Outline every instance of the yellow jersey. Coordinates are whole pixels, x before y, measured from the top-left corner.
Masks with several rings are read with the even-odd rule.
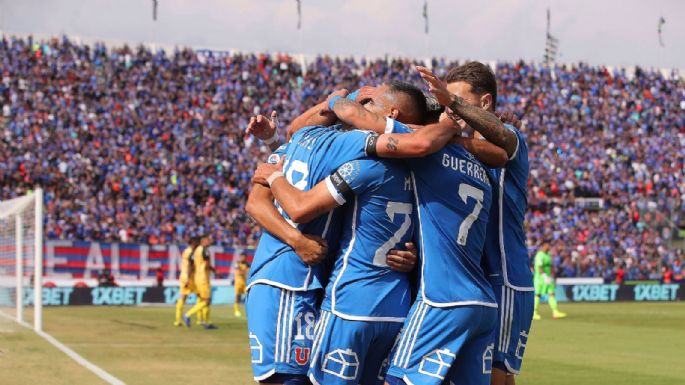
[[[202,285],[209,284],[210,266],[209,254],[207,250],[202,246],[198,246],[195,250],[193,256],[195,272],[194,276],[195,284],[199,286]]]
[[[235,282],[235,286],[240,286],[245,284],[247,280],[247,276],[250,268],[250,265],[246,262],[238,262],[236,266],[236,268],[234,276]]]
[[[190,280],[194,280],[193,261],[190,259],[193,252],[193,247],[188,246],[182,253],[181,257],[181,261],[179,281],[182,287]]]

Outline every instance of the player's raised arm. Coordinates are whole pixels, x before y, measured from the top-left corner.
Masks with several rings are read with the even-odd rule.
[[[253,185],[253,189],[248,198],[246,206],[246,210],[251,217],[263,228],[270,233],[292,247],[293,249],[304,262],[311,265],[319,263],[325,256],[327,252],[327,246],[325,240],[319,237],[301,234],[301,232],[289,224],[281,215],[273,204],[273,197],[269,188],[259,185]]]
[[[278,117],[276,111],[272,111],[270,118],[268,118],[260,114],[251,118],[245,131],[245,135],[252,135],[261,140],[263,143],[268,145],[272,151],[276,150],[281,144],[278,134]]]
[[[345,89],[341,89],[334,92],[324,101],[312,107],[293,120],[287,129],[287,134],[289,138],[300,129],[304,127],[317,125],[320,126],[328,126],[334,124],[338,118],[329,110],[329,103],[332,98],[339,97],[345,98],[349,92]]]
[[[478,139],[470,137],[457,137],[451,141],[462,146],[476,157],[480,161],[487,166],[493,168],[503,167],[509,159],[506,152],[501,148],[493,144],[486,140]]]
[[[510,158],[516,151],[518,140],[515,134],[510,130],[505,127],[503,122],[496,115],[481,107],[472,105],[468,103],[462,98],[448,91],[443,81],[437,78],[431,71],[424,67],[417,66],[417,69],[424,80],[428,83],[430,92],[434,95],[440,104],[448,108],[460,118],[489,141],[505,150]]]

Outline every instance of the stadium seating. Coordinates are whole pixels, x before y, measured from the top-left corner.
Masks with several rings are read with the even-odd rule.
[[[0,200],[15,197],[39,184],[45,187],[46,233],[49,238],[150,243],[180,243],[192,231],[210,232],[220,245],[255,245],[261,230],[243,212],[252,171],[268,150],[241,135],[251,115],[277,110],[284,124],[340,86],[350,88],[396,78],[419,82],[411,60],[360,60],[319,57],[303,71],[299,63],[286,55],[238,54],[218,58],[187,50],[163,53],[141,48],[78,45],[66,38],[38,42],[6,37],[0,43],[0,103],[3,107],[0,140]],[[612,281],[619,268],[624,270],[624,279],[660,279],[662,266],[670,266],[675,276],[683,275],[684,251],[671,245],[667,235],[678,225],[685,227],[685,89],[682,78],[639,69],[631,71],[579,65],[548,68],[522,62],[497,64],[499,110],[515,112],[524,119],[530,154],[528,234],[531,253],[544,240],[551,240],[559,276],[603,277]],[[434,59],[431,66],[441,75],[453,63]],[[588,206],[576,198],[591,198]]]

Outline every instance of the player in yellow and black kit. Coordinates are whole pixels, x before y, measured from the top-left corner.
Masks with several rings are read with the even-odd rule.
[[[191,237],[187,248],[182,252],[181,259],[181,269],[179,279],[179,298],[176,304],[175,320],[174,325],[179,326],[183,325],[182,318],[184,305],[188,295],[195,292],[194,275],[194,265],[192,257],[194,251],[199,244],[199,237]]]
[[[244,253],[241,253],[235,267],[234,278],[234,283],[235,299],[233,307],[234,307],[234,315],[237,317],[241,317],[240,304],[242,302],[243,297],[246,293],[246,285],[247,277],[250,267],[246,260],[246,257]]]
[[[207,329],[217,329],[210,321],[211,292],[210,277],[210,273],[215,270],[211,265],[208,248],[211,244],[211,237],[207,235],[201,238],[200,243],[193,253],[193,258],[195,271],[194,276],[195,286],[198,299],[198,303],[184,315],[183,319],[187,327],[190,327],[190,317],[197,313],[201,314],[204,322],[203,326]]]

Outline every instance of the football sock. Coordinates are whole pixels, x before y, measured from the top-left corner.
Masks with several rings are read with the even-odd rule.
[[[553,312],[557,312],[558,310],[558,305],[555,296],[549,296],[548,301],[549,305]]]

